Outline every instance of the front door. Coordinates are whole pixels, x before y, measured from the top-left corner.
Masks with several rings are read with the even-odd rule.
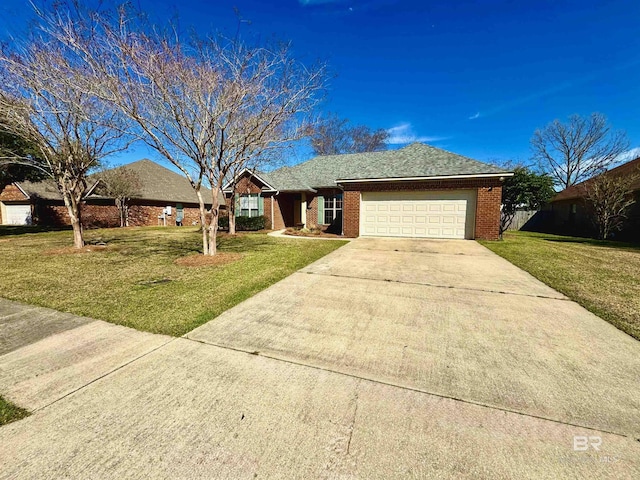
[[[298,226],[302,224],[301,215],[301,207],[302,205],[301,200],[295,200],[294,203],[294,226]]]

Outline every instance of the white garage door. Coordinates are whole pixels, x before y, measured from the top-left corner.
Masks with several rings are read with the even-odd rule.
[[[6,214],[6,218],[2,219],[4,224],[15,225],[27,225],[31,224],[31,205],[19,205],[5,204],[4,213]]]
[[[363,192],[361,200],[360,223],[360,234],[364,236],[380,236],[465,239],[474,237],[475,219],[475,207],[477,194],[475,190],[457,190],[453,191],[395,192]]]

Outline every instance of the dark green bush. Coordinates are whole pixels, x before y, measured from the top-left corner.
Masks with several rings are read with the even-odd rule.
[[[241,231],[252,231],[263,230],[266,224],[266,220],[267,220],[265,216],[251,217],[244,216],[236,217],[236,230]]]
[[[226,216],[219,216],[218,219],[218,227],[221,229],[228,230],[229,226],[229,217],[225,215]]]
[[[241,216],[237,216],[236,219],[236,231],[254,231],[263,230],[267,223],[267,219],[263,216],[253,217]],[[226,216],[220,216],[218,220],[218,224],[220,229],[228,230],[229,226],[229,218]]]

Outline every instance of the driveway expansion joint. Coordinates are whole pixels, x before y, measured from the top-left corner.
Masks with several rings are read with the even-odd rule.
[[[345,372],[322,366],[309,364],[269,354],[215,343],[203,340],[188,337],[189,332],[181,338],[204,345],[254,356],[259,356],[267,359],[286,363],[297,366],[304,367],[329,373],[352,378],[358,380],[386,386],[389,387],[450,400],[466,404],[516,415],[546,421],[557,424],[573,427],[581,428],[592,431],[614,435],[622,438],[635,439],[640,442],[640,439],[636,439],[633,435],[613,431],[565,421],[520,411],[454,396],[425,390],[419,388],[401,385],[377,379],[360,376],[356,374]],[[353,421],[355,426],[355,411]]]
[[[552,297],[544,295],[527,294],[514,292],[510,292],[498,290],[473,288],[469,287],[463,287],[451,285],[444,285],[429,283],[405,281],[390,279],[378,279],[347,275],[343,275],[332,273],[328,273],[308,271],[300,271],[295,273],[301,273],[311,275],[319,275],[339,278],[354,279],[378,282],[383,282],[403,284],[430,287],[436,288],[462,290],[467,291],[477,292],[519,296],[552,300],[566,301],[570,302],[571,300],[565,296],[563,297]]]
[[[35,413],[55,404],[64,399],[80,391],[122,369],[160,349],[173,342],[180,337],[174,337],[169,339],[165,342],[158,346],[153,348],[146,352],[112,369],[105,373],[100,375],[86,383],[66,393],[60,397],[52,401],[45,405],[36,408],[31,411],[31,413]]]

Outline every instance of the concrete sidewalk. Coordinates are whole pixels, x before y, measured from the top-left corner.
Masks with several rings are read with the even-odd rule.
[[[638,443],[632,439],[448,399],[314,368],[207,345],[185,339],[177,339],[21,421],[0,428],[1,478],[280,478],[454,478],[458,479],[499,478],[637,478],[640,472]],[[602,444],[600,451],[582,452],[572,450],[574,435],[599,436]]]
[[[0,338],[4,347],[9,350],[0,356],[0,395],[20,406],[31,411],[39,410],[90,384],[96,380],[141,357],[173,339],[169,337],[141,332],[125,327],[44,308],[27,306],[0,298]]]

